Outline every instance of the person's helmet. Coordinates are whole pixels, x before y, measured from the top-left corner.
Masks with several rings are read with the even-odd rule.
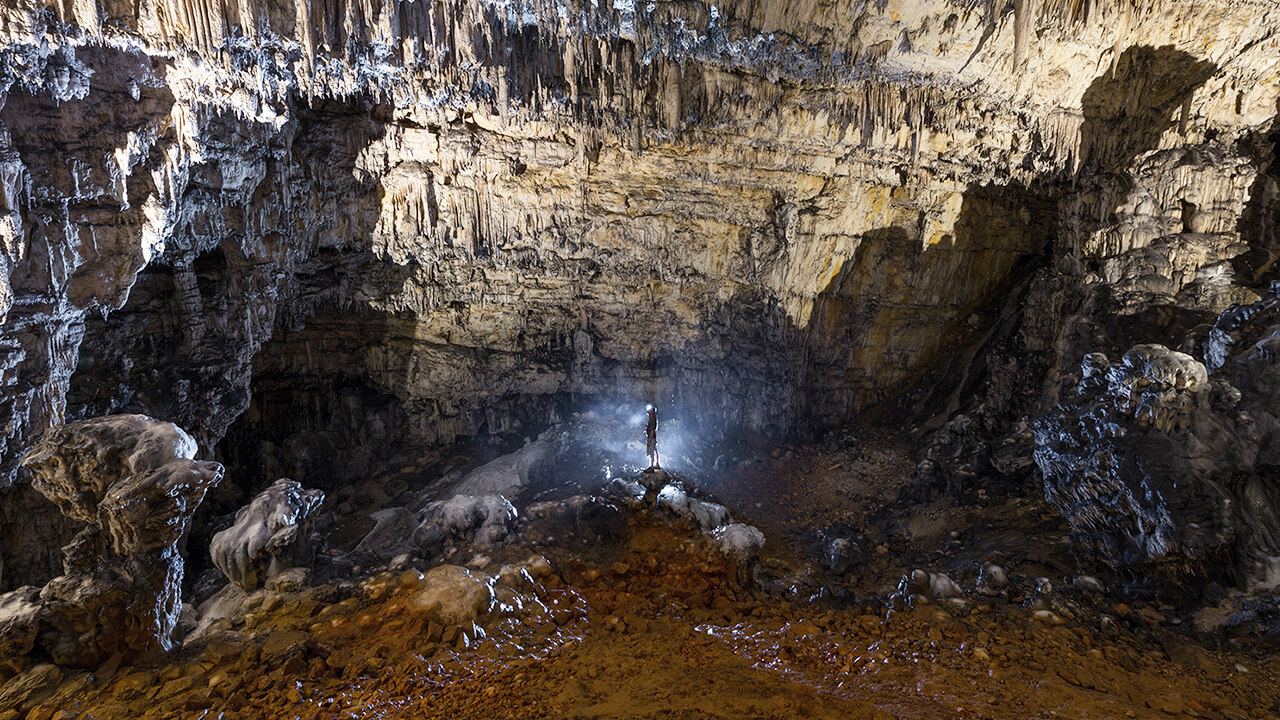
[[[646,405],[646,411],[650,413],[654,413],[656,412],[656,408],[654,404],[650,403]]]

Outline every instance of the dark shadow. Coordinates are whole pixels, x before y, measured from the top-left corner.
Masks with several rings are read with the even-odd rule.
[[[371,237],[381,202],[380,187],[363,176],[355,164],[360,150],[385,132],[377,106],[363,98],[341,103],[330,101],[299,110],[300,125],[286,148],[245,133],[242,121],[228,115],[221,137],[218,118],[209,119],[211,145],[224,144],[227,157],[262,161],[266,177],[254,187],[224,189],[218,152],[193,170],[182,203],[190,209],[164,253],[139,274],[126,305],[105,318],[90,316],[81,350],[81,362],[66,394],[69,419],[119,412],[140,412],[175,422],[193,435],[206,452],[248,406],[250,369],[254,355],[281,321],[309,315],[316,308],[334,306],[381,283],[397,288],[407,270],[389,267],[353,239]],[[286,211],[292,183],[304,183],[327,211],[299,214]],[[311,267],[322,267],[328,275],[305,277]],[[305,259],[297,248],[315,247]]]
[[[141,413],[174,422],[197,438],[204,456],[250,406],[251,376],[256,353],[278,329],[360,298],[376,297],[400,288],[409,269],[386,262],[366,247],[382,203],[381,187],[361,172],[356,161],[361,150],[383,134],[386,111],[364,97],[340,102],[326,101],[298,110],[299,123],[295,133],[260,135],[235,116],[208,118],[206,139],[214,148],[205,163],[192,168],[181,204],[188,209],[163,254],[139,273],[126,304],[106,317],[89,316],[77,366],[66,395],[68,420],[120,412]],[[256,489],[237,467],[208,497],[193,521],[191,538],[203,543],[209,517]],[[263,179],[252,187],[223,182],[223,172],[243,172],[238,167],[222,168],[221,157],[264,164]],[[308,213],[291,210],[290,196],[310,196],[324,209]],[[209,558],[199,551],[191,556],[190,582]]]
[[[1114,62],[1114,66],[1093,81],[1082,97],[1083,122],[1080,143],[1080,174],[1123,173],[1138,155],[1156,148],[1162,135],[1178,123],[1185,123],[1187,107],[1195,90],[1217,71],[1216,65],[1169,46],[1157,48],[1134,46],[1125,50]]]
[[[707,344],[665,348],[651,357],[616,359],[593,351],[589,329],[563,331],[558,308],[515,303],[497,312],[510,315],[512,335],[494,345],[518,344],[507,349],[479,346],[441,330],[476,309],[460,303],[423,316],[349,308],[318,313],[297,327],[280,329],[254,358],[251,403],[217,447],[217,455],[245,495],[283,475],[338,494],[347,486],[367,486],[371,474],[399,467],[423,483],[441,476],[440,458],[490,460],[579,411],[643,407],[644,402],[657,402],[665,422],[678,419],[688,433],[735,442],[782,435],[801,422],[794,361],[800,334],[779,306],[763,292],[743,290],[710,314],[702,328]],[[664,317],[636,307],[632,326],[638,334],[662,333]]]
[[[1268,159],[1265,171],[1259,174],[1250,190],[1250,200],[1242,214],[1237,228],[1241,238],[1249,247],[1249,251],[1232,262],[1236,277],[1248,283],[1256,290],[1262,290],[1277,274],[1276,269],[1280,256],[1280,100],[1277,100],[1277,114],[1270,123],[1270,132],[1255,134],[1244,138],[1253,156]]]
[[[1134,46],[1120,54],[1112,67],[1095,79],[1083,95],[1078,167],[1072,175],[1044,178],[1028,187],[969,188],[956,234],[992,239],[988,218],[1011,212],[1026,212],[1035,219],[1026,228],[1047,240],[1040,261],[1030,260],[1008,278],[1013,281],[989,296],[990,304],[972,309],[969,322],[975,328],[903,395],[903,409],[918,408],[931,413],[920,429],[947,428],[934,436],[925,452],[927,471],[917,475],[916,495],[922,498],[943,488],[962,495],[982,478],[1005,477],[993,464],[989,439],[1010,439],[1015,419],[1043,412],[1042,397],[1056,403],[1053,370],[1091,350],[1113,353],[1127,349],[1141,332],[1144,338],[1166,336],[1170,329],[1191,327],[1205,320],[1203,314],[1163,307],[1151,308],[1138,315],[1116,320],[1107,309],[1115,305],[1108,288],[1085,287],[1083,269],[1071,237],[1059,237],[1057,200],[1071,196],[1079,200],[1072,229],[1080,239],[1116,221],[1114,213],[1132,189],[1129,170],[1138,157],[1157,149],[1162,135],[1186,120],[1192,95],[1217,69],[1215,65],[1173,48]],[[1043,309],[1034,324],[1024,322],[1030,301],[1059,303],[1055,316],[1076,320],[1066,327],[1045,327]],[[1029,465],[1005,462],[1010,488],[1016,489],[1030,470]],[[1191,221],[1197,208],[1185,203],[1182,212]],[[1052,258],[1063,264],[1056,272],[1047,265]],[[1005,455],[1030,451],[1012,446]],[[953,322],[964,317],[959,307]]]
[[[968,187],[953,232],[927,245],[918,228],[889,227],[864,233],[856,252],[817,300],[806,343],[809,355],[807,391],[813,419],[829,428],[852,421],[861,424],[922,425],[921,430],[933,430],[971,398],[987,377],[981,351],[1010,338],[1020,317],[1019,302],[1030,276],[1046,262],[1050,239],[1055,234],[1056,187],[1031,189],[1013,185]]]

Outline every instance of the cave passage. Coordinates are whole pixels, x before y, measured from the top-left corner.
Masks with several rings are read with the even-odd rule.
[[[0,10],[0,720],[96,718],[491,718],[1247,719],[1280,717],[1280,85],[1280,14],[1274,0],[1118,3],[999,1],[349,2],[163,0],[58,3],[34,0]]]

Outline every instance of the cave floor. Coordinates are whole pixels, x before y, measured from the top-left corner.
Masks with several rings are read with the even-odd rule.
[[[382,572],[342,598],[321,587],[264,593],[241,624],[187,647],[154,666],[103,667],[91,672],[68,672],[8,718],[580,718],[888,718],[1087,719],[1197,717],[1280,718],[1280,661],[1271,646],[1250,636],[1209,642],[1161,616],[1160,605],[1096,597],[1087,617],[1038,613],[1017,593],[952,601],[883,604],[875,599],[910,567],[952,568],[957,580],[972,586],[963,569],[994,555],[1030,574],[1058,571],[1070,564],[1063,527],[1035,500],[1009,499],[967,508],[937,502],[924,504],[909,517],[878,511],[903,484],[911,468],[906,449],[883,443],[853,452],[798,448],[739,474],[736,485],[710,488],[744,521],[759,524],[770,540],[755,583],[749,587],[695,529],[644,510],[630,519],[626,542],[610,547],[511,546],[471,563],[489,567],[536,551],[554,567],[529,589],[550,612],[543,617],[494,615],[475,624],[443,628],[407,609],[417,571]],[[801,558],[819,530],[837,523],[861,530],[870,551],[835,597],[828,579]]]
[[[932,603],[888,613],[763,597],[740,586],[719,558],[668,525],[641,523],[619,555],[553,559],[559,569],[537,591],[556,614],[543,624],[507,620],[476,634],[431,631],[405,613],[403,593],[394,591],[327,605],[304,592],[266,601],[242,632],[228,634],[179,656],[176,663],[69,675],[57,693],[29,712],[26,718],[529,718],[987,718],[1271,718],[1280,696],[1280,665],[1273,656],[1241,647],[1209,651],[1170,629],[1123,623],[1107,637],[1085,626],[1039,622],[1025,609],[998,599],[961,610]]]

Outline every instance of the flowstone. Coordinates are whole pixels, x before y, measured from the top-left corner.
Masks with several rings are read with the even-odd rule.
[[[275,482],[236,513],[235,524],[214,535],[210,547],[211,560],[231,581],[247,591],[253,590],[288,568],[305,564],[312,559],[314,552],[311,541],[311,524],[313,516],[323,502],[325,494],[319,490],[303,488],[298,482],[283,477]]]
[[[1204,345],[1206,364],[1185,353],[1154,344],[1136,345],[1116,364],[1097,352],[1085,356],[1075,395],[1036,422],[1034,459],[1043,474],[1046,499],[1072,523],[1074,544],[1083,557],[1118,570],[1138,570],[1155,580],[1212,576],[1246,585],[1265,575],[1272,559],[1280,554],[1280,518],[1275,511],[1280,494],[1269,469],[1280,462],[1280,364],[1268,345],[1280,324],[1280,308],[1274,287],[1269,296],[1252,305],[1235,306],[1222,313]]]
[[[18,653],[40,647],[58,663],[94,667],[118,652],[127,659],[172,648],[171,634],[179,618],[183,560],[177,547],[205,493],[222,479],[224,471],[219,463],[195,461],[196,442],[174,424],[139,415],[121,415],[90,419],[51,429],[21,460],[36,490],[55,503],[64,514],[86,525],[64,549],[64,572],[42,588],[37,601],[28,587],[0,597],[0,606],[10,609],[0,645]],[[38,634],[31,640],[32,619],[38,618]]]

